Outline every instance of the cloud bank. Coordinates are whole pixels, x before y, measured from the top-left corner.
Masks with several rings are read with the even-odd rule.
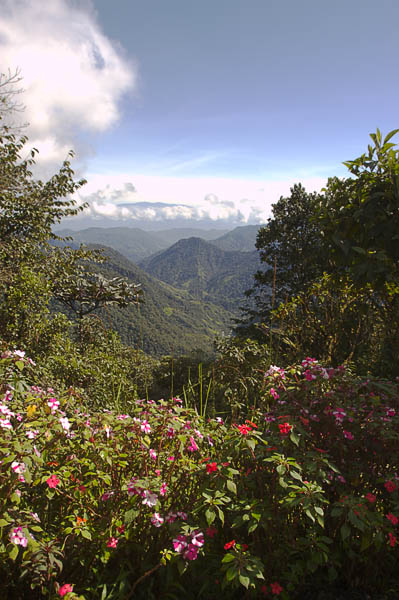
[[[91,1],[51,0],[0,0],[0,72],[20,70],[23,78],[21,84],[24,92],[19,98],[27,107],[21,118],[29,123],[27,131],[30,145],[40,149],[40,161],[58,163],[64,159],[71,148],[77,151],[78,157],[88,151],[87,144],[78,137],[83,132],[102,132],[114,124],[119,118],[118,103],[123,94],[134,87],[136,80],[136,67],[123,56],[122,50],[105,36],[98,23]]]
[[[233,226],[264,223],[271,214],[271,205],[282,196],[290,195],[290,188],[297,180],[273,181],[262,181],[221,178],[179,178],[136,175],[128,182],[129,176],[125,174],[116,176],[94,175],[88,177],[90,183],[81,190],[79,201],[88,203],[88,208],[74,220],[74,227],[79,228],[79,218],[85,226],[98,224],[111,226],[122,225],[134,227],[145,227],[150,225],[171,226],[195,225],[220,226]],[[301,181],[307,191],[318,191],[327,183],[324,178],[306,178]]]

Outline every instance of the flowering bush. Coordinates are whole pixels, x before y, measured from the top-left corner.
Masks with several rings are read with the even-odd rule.
[[[397,384],[355,378],[343,369],[326,369],[309,357],[301,365],[284,370],[272,365],[265,374],[262,405],[232,422],[218,418],[205,420],[193,410],[183,408],[180,400],[136,401],[128,415],[108,410],[86,413],[71,393],[58,394],[53,390],[26,383],[24,373],[36,369],[22,353],[7,352],[0,358],[1,390],[0,407],[1,597],[114,599],[159,597],[168,594],[186,598],[242,598],[243,587],[249,597],[299,597],[307,585],[323,587],[334,582],[347,586],[364,584],[368,590],[380,590],[395,581],[398,549],[399,477],[397,472],[399,408]]]

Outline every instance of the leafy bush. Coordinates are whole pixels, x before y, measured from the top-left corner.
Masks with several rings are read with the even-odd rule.
[[[28,376],[33,377],[37,368],[21,351],[5,351],[0,359],[3,401],[0,406],[1,452],[0,498],[1,504],[1,597],[114,599],[141,598],[243,598],[280,596],[285,599],[303,596],[306,590],[333,585],[348,588],[361,586],[374,595],[397,585],[397,567],[399,508],[399,476],[397,472],[399,407],[397,383],[356,378],[343,368],[325,369],[312,359],[285,370],[272,366],[266,371],[260,405],[226,423],[220,416],[206,421],[193,410],[183,408],[180,398],[167,401],[136,400],[128,415],[109,410],[85,412],[71,393],[56,395],[54,390],[27,383]]]

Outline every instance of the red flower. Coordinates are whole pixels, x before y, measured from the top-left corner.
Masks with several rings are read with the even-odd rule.
[[[256,429],[257,427],[257,425],[251,421],[247,420],[244,422],[248,424],[251,426]]]
[[[394,547],[397,541],[397,537],[390,532],[389,531],[390,546],[393,547]]]
[[[279,595],[283,590],[283,589],[278,582],[275,582],[271,584],[270,585],[272,593],[272,594]]]
[[[209,474],[217,471],[217,463],[215,462],[211,462],[213,463],[208,463],[206,466],[206,470]]]
[[[230,549],[230,548],[235,546],[235,540],[233,540],[229,542],[224,545],[224,549],[226,550]]]
[[[118,539],[112,537],[108,540],[107,545],[107,547],[113,548],[117,548],[116,547],[118,543]]]
[[[251,429],[249,426],[242,424],[237,426],[238,429],[242,435],[247,435],[250,431],[251,433]]]
[[[46,482],[50,488],[55,488],[60,482],[60,481],[55,474],[52,474],[46,481]]]
[[[68,593],[73,591],[73,586],[70,584],[64,584],[63,586],[59,588],[58,592],[61,597],[63,597]]]
[[[292,427],[293,426],[288,423],[284,423],[278,425],[280,432],[281,435],[286,435],[291,431]]]
[[[245,551],[248,549],[248,545],[246,544],[242,544],[242,550]]]
[[[384,483],[384,487],[385,487],[387,491],[391,493],[395,491],[397,487],[395,483],[391,481],[388,481]]]
[[[390,521],[393,525],[397,525],[399,522],[399,518],[394,515],[391,513],[390,513],[385,516],[390,520]]]
[[[370,492],[365,495],[366,499],[371,503],[375,503],[376,501],[376,496]]]

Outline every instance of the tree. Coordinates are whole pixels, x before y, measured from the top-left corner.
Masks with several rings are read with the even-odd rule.
[[[383,139],[378,128],[376,133],[370,134],[373,144],[368,145],[368,152],[353,160],[344,162],[352,177],[341,179],[335,177],[330,179],[314,216],[314,223],[321,228],[325,246],[329,251],[334,265],[341,273],[349,270],[351,277],[360,284],[371,283],[375,289],[382,289],[387,281],[398,282],[399,269],[399,151],[396,144],[390,141],[399,129],[393,130]]]
[[[79,317],[109,303],[124,307],[129,301],[137,300],[138,288],[121,278],[109,281],[94,273],[88,264],[101,260],[98,253],[86,249],[54,248],[49,242],[57,238],[52,229],[62,218],[78,214],[86,205],[78,206],[74,194],[84,184],[86,180],[75,181],[70,163],[71,153],[58,172],[46,182],[34,179],[31,170],[37,151],[33,149],[27,158],[21,158],[27,143],[27,137],[8,132],[5,127],[0,133],[0,338],[11,343],[33,348],[38,345],[40,336],[48,325],[49,305],[51,298],[56,297],[78,313]],[[0,82],[0,104],[8,105],[9,97],[2,98]]]
[[[326,266],[327,257],[322,253],[322,243],[319,226],[312,219],[316,207],[320,202],[320,195],[315,193],[307,193],[301,184],[296,184],[291,190],[291,196],[282,198],[272,206],[273,217],[269,219],[266,225],[259,230],[256,242],[256,246],[260,253],[260,257],[265,266],[264,271],[258,270],[254,277],[254,285],[246,294],[252,304],[245,309],[246,316],[240,323],[239,330],[246,329],[250,323],[262,322],[268,322],[272,309],[277,307],[280,303],[302,290],[311,282],[321,275]]]

